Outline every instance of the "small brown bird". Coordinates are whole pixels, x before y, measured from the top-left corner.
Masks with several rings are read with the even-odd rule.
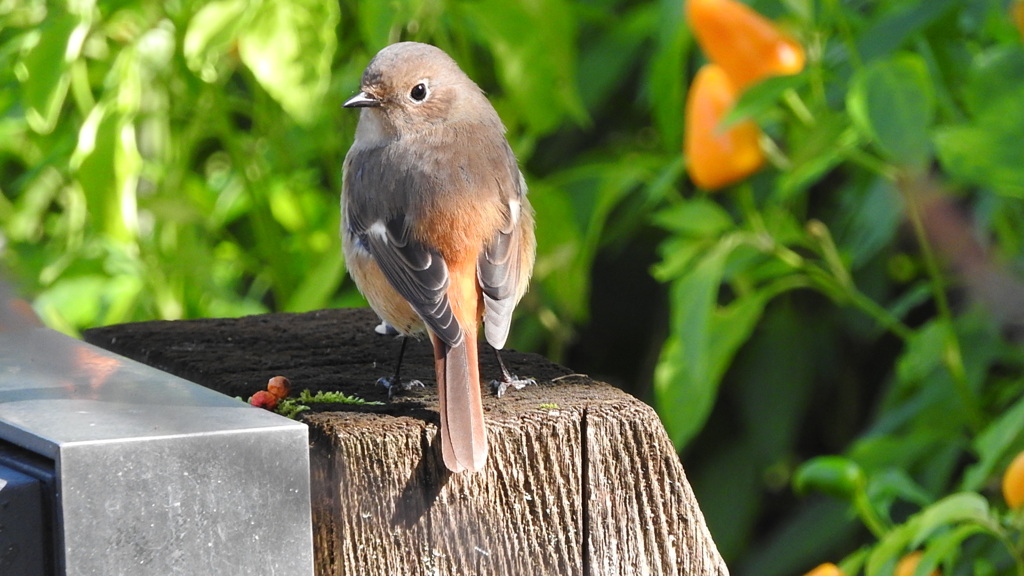
[[[377,314],[403,337],[427,330],[433,346],[440,407],[442,452],[445,465],[453,472],[481,470],[486,462],[487,442],[482,408],[477,339],[479,323],[484,321],[486,339],[497,351],[505,345],[513,310],[527,288],[535,257],[534,219],[523,177],[506,138],[503,123],[481,90],[443,50],[422,43],[404,42],[385,47],[371,60],[362,77],[361,91],[343,105],[362,109],[354,142],[345,159],[342,198],[342,244],[350,274]],[[527,382],[510,375],[498,355],[503,375],[498,395],[509,385],[519,388]],[[400,353],[394,379],[388,383],[399,385]]]

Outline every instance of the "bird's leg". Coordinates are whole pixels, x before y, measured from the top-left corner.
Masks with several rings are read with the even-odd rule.
[[[401,336],[401,344],[396,363],[394,375],[390,377],[382,377],[377,380],[377,384],[386,388],[388,392],[388,399],[392,398],[397,387],[406,392],[414,387],[424,387],[424,384],[419,380],[402,381],[400,377],[401,366],[407,343],[407,336]]]
[[[506,366],[497,348],[493,348],[502,373],[502,379],[499,381],[494,379],[491,383],[498,397],[503,396],[508,389],[510,387],[516,390],[520,390],[528,385],[536,384],[536,380],[532,378],[528,378],[522,379],[510,372]]]

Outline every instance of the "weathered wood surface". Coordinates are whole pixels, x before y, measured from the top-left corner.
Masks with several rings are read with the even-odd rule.
[[[727,575],[679,461],[657,417],[649,407],[609,385],[590,380],[535,355],[507,352],[505,356],[513,372],[538,379],[538,384],[498,399],[487,389],[483,395],[491,453],[484,473],[451,475],[444,469],[435,437],[438,421],[430,345],[424,341],[409,344],[402,375],[423,380],[427,387],[403,394],[382,406],[321,406],[302,417],[310,427],[315,556],[318,575],[460,575],[469,574],[524,575],[564,574],[637,576],[650,574]],[[340,390],[368,400],[386,401],[386,392],[373,383],[392,371],[397,341],[374,333],[375,316],[364,310],[333,310],[299,314],[273,314],[243,318],[130,324],[88,330],[87,341],[235,396],[248,397],[275,375],[288,376],[295,390]],[[486,379],[499,375],[492,354],[482,350],[482,373]],[[273,493],[258,496],[274,506]]]

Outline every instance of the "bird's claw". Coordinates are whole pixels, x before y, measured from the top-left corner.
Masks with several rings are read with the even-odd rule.
[[[397,389],[403,391],[408,391],[415,387],[424,387],[424,384],[419,380],[403,380],[392,377],[382,377],[377,380],[377,384],[387,389],[389,401],[393,396],[396,390]]]
[[[502,397],[510,387],[516,390],[520,390],[524,388],[528,385],[535,385],[537,381],[533,378],[520,378],[514,375],[509,375],[501,380],[492,380],[491,385],[495,390],[497,397]]]

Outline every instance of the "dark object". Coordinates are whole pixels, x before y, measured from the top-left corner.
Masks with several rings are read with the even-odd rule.
[[[55,560],[54,556],[55,536],[52,527],[53,513],[54,475],[52,462],[0,441],[0,573],[25,576],[42,576],[54,573]]]

